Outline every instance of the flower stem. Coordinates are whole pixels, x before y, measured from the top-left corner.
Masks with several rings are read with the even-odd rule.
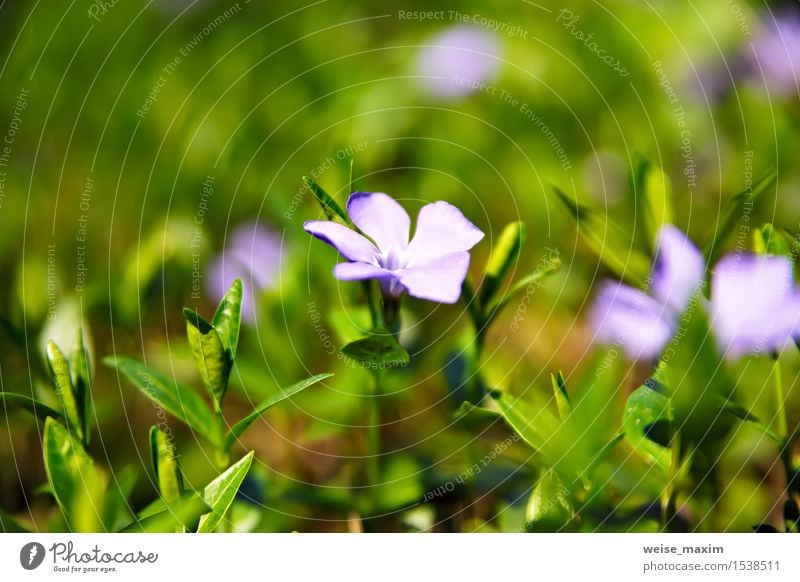
[[[776,404],[776,433],[781,440],[785,443],[788,432],[787,427],[787,421],[785,407],[785,401],[780,364],[779,358],[775,356],[773,366],[774,387]]]
[[[376,488],[380,481],[380,404],[379,400],[381,392],[381,379],[379,371],[375,371],[372,375],[373,379],[371,383],[371,392],[369,395],[367,429],[367,443],[368,447],[367,451],[366,468],[367,484],[372,502],[372,510],[377,512],[377,492]]]
[[[673,434],[670,444],[671,454],[669,476],[661,497],[661,532],[668,532],[670,525],[676,514],[677,494],[677,476],[680,465],[680,442],[677,434]]]

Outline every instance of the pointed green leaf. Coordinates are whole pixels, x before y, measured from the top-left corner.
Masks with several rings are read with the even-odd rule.
[[[659,230],[665,224],[674,224],[674,213],[672,207],[672,193],[669,177],[658,167],[648,161],[644,160],[639,163],[634,186],[634,192],[637,204],[637,213],[651,249],[655,249],[656,241]]]
[[[555,375],[551,375],[551,382],[559,415],[562,420],[568,416],[572,409],[569,397],[567,390],[566,383],[563,373],[560,371]]]
[[[225,450],[230,449],[252,423],[273,406],[293,396],[312,385],[320,381],[333,376],[333,374],[325,373],[310,377],[287,388],[263,402],[256,409],[234,425],[227,436],[225,442]]]
[[[122,356],[104,358],[104,363],[119,370],[125,376],[150,399],[210,441],[215,444],[220,444],[221,438],[217,427],[216,418],[205,402],[191,389],[166,377],[161,373],[133,359]]]
[[[195,311],[184,307],[184,314],[188,339],[197,368],[203,382],[213,399],[217,410],[222,409],[222,401],[227,388],[231,364],[229,357],[217,332],[214,327]]]
[[[230,363],[234,361],[238,344],[241,322],[241,308],[243,297],[243,285],[242,280],[237,278],[231,285],[220,302],[214,315],[212,321],[212,325],[217,332],[225,348],[228,351]]]
[[[203,499],[213,511],[201,517],[197,533],[212,533],[225,515],[232,504],[237,493],[252,464],[254,452],[252,451],[228,469],[204,488]]]
[[[555,531],[562,527],[570,518],[573,512],[569,497],[569,491],[554,470],[548,470],[540,478],[529,499],[526,511],[526,527],[529,531],[542,529],[546,531]]]
[[[600,211],[579,205],[557,187],[554,192],[576,220],[579,231],[587,244],[612,271],[635,286],[639,286],[647,279],[650,269],[650,259],[646,254],[632,246],[630,242],[631,237],[629,233],[622,229],[610,220]]]
[[[160,494],[167,504],[174,503],[181,498],[183,491],[183,479],[179,463],[176,455],[174,442],[170,439],[166,433],[154,425],[150,431],[150,443],[151,457]]]
[[[128,465],[112,475],[112,480],[109,485],[104,512],[105,513],[104,522],[109,525],[108,531],[117,531],[132,521],[133,517],[132,509],[128,500],[135,486],[138,479],[138,471],[134,465]]]
[[[764,193],[777,177],[777,173],[773,170],[758,180],[755,184],[731,197],[725,204],[722,215],[712,239],[704,249],[708,265],[712,265],[723,249],[724,242],[734,228],[736,223],[740,218],[746,206],[752,206],[756,199]]]
[[[527,444],[541,453],[549,463],[555,460],[550,438],[557,430],[560,423],[554,414],[544,408],[537,408],[520,398],[515,398],[494,391],[492,395],[503,417],[509,425]]]
[[[764,255],[777,255],[792,258],[791,244],[783,234],[775,229],[772,224],[767,223],[760,228],[753,230],[754,251],[759,254]]]
[[[90,428],[91,378],[90,363],[89,358],[84,341],[84,333],[83,328],[78,330],[77,338],[74,349],[69,362],[72,385],[74,388],[76,401],[83,420],[83,424],[84,444],[88,444],[90,440]]]
[[[487,305],[502,284],[509,270],[518,260],[525,237],[525,226],[523,222],[514,222],[509,224],[504,228],[492,250],[480,292],[480,300],[482,305]]]
[[[347,344],[341,350],[344,355],[367,367],[377,369],[404,366],[411,360],[408,353],[388,330],[378,327],[371,334],[363,338]]]
[[[5,392],[0,392],[0,409],[5,413],[16,408],[22,409],[27,411],[34,415],[37,419],[43,421],[49,417],[58,419],[62,418],[62,414],[43,403],[27,396],[20,394]]]
[[[96,531],[100,530],[104,504],[105,480],[96,469],[92,460],[88,455],[79,441],[61,423],[49,417],[45,422],[43,450],[46,471],[50,487],[72,531]]]
[[[626,438],[635,449],[647,459],[655,463],[666,475],[669,471],[671,454],[669,450],[656,443],[647,436],[648,427],[661,420],[672,421],[673,417],[668,398],[644,386],[640,386],[628,397],[623,418],[623,427]]]
[[[81,441],[85,443],[85,434],[84,430],[85,422],[82,415],[77,395],[72,384],[69,364],[61,351],[53,341],[49,341],[46,350],[49,368],[52,380],[56,393],[60,400],[70,429]]]
[[[147,533],[173,533],[182,530],[193,531],[201,517],[211,509],[198,493],[186,493],[181,499],[167,507],[161,499],[149,506],[139,515],[134,523],[123,529],[122,533],[142,532]]]
[[[320,205],[328,220],[334,220],[337,216],[347,224],[350,224],[350,220],[346,213],[330,195],[310,177],[303,177],[304,184],[312,191]]]

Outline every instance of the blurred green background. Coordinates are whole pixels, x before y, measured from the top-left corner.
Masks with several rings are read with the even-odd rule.
[[[275,233],[283,249],[280,265],[257,290],[257,315],[243,333],[229,414],[233,420],[268,395],[310,373],[336,372],[335,378],[271,412],[245,439],[258,453],[250,486],[259,504],[237,505],[242,530],[345,531],[359,457],[364,454],[364,371],[349,368],[327,348],[323,334],[339,347],[365,326],[359,285],[336,282],[329,274],[338,257],[303,231],[301,223],[322,213],[300,178],[310,174],[342,203],[346,199],[351,157],[357,189],[391,193],[413,214],[426,201],[450,200],[488,235],[473,251],[472,278],[478,281],[494,239],[506,222],[524,219],[528,234],[517,277],[533,269],[554,248],[565,266],[537,292],[518,331],[510,332],[511,309],[490,337],[486,377],[512,391],[534,386],[549,394],[549,373],[581,371],[590,347],[584,312],[594,282],[609,274],[577,236],[574,221],[551,193],[554,184],[610,214],[636,238],[629,175],[641,155],[660,165],[671,178],[680,225],[701,245],[713,232],[725,200],[771,167],[779,169],[778,185],[756,204],[752,219],[799,231],[798,92],[779,65],[796,63],[800,36],[792,23],[775,55],[774,23],[798,19],[798,3],[653,1],[536,3],[404,2],[388,5],[363,1],[325,0],[314,3],[190,0],[92,2],[5,2],[0,5],[0,160],[0,263],[5,283],[0,290],[2,389],[49,397],[41,350],[43,337],[66,337],[83,318],[92,331],[95,359],[114,353],[135,356],[188,382],[198,381],[184,336],[183,305],[211,313],[217,300],[208,290],[209,267],[239,225],[257,221]],[[509,435],[503,425],[469,426],[454,421],[445,365],[469,325],[462,305],[443,306],[407,300],[405,318],[412,365],[390,377],[382,430],[387,518],[380,528],[461,531],[518,528],[535,474],[529,451],[518,442],[469,485],[470,490],[436,504],[418,505],[426,492],[463,471]],[[115,472],[130,463],[147,472],[147,430],[156,415],[152,405],[112,371],[98,364],[93,397],[99,434],[91,452]],[[9,415],[0,434],[0,507],[42,529],[55,509],[38,487],[44,480],[38,426],[23,415]],[[726,459],[729,481],[715,528],[745,530],[763,518],[774,500],[772,452],[744,429]],[[639,511],[658,486],[633,477],[641,462],[621,452],[617,480],[626,507]],[[205,483],[215,470],[201,444],[174,422],[188,482]],[[452,54],[435,48],[454,28],[477,44]],[[761,361],[742,370],[756,379],[745,400],[759,411]],[[152,483],[141,478],[134,497],[144,501],[153,495]],[[452,75],[484,85],[468,92]],[[794,357],[785,382],[793,387],[798,367]],[[254,271],[266,268],[251,256]],[[797,419],[797,397],[789,415]]]

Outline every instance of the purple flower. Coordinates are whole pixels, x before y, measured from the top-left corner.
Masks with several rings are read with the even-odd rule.
[[[417,69],[427,87],[435,94],[446,99],[454,99],[470,93],[483,82],[487,81],[497,69],[499,48],[494,35],[485,30],[470,26],[460,25],[449,28],[433,39],[421,52],[418,60]]]
[[[485,235],[455,207],[446,202],[440,201],[426,205],[419,212],[415,234],[409,243],[410,221],[408,214],[394,199],[383,193],[358,192],[351,195],[347,203],[347,211],[352,221],[369,239],[349,228],[331,221],[308,221],[303,225],[306,231],[334,247],[350,262],[337,264],[333,276],[344,281],[378,279],[383,295],[398,299],[404,291],[415,297],[442,303],[455,303],[459,298],[470,260],[469,250]]]
[[[712,280],[711,307],[712,325],[721,350],[730,357],[737,358],[749,353],[779,352],[791,339],[800,336],[800,294],[794,284],[791,261],[787,257],[731,254],[721,259],[714,269]]]
[[[208,268],[207,289],[209,296],[218,301],[222,298],[230,285],[237,278],[241,278],[243,282],[242,316],[245,321],[252,323],[255,319],[255,305],[254,296],[260,292],[275,286],[275,279],[281,265],[283,256],[281,240],[277,234],[256,222],[242,224],[234,230],[224,250],[212,262]]]
[[[620,345],[631,359],[645,358],[655,359],[673,335],[680,318],[703,281],[705,269],[705,264],[701,253],[680,230],[667,224],[659,232],[656,256],[650,279],[651,285],[651,295],[621,283],[603,282],[590,314],[590,320],[597,340]]]
[[[753,75],[767,86],[770,91],[783,95],[797,94],[800,81],[800,18],[797,14],[787,14],[776,16],[769,15],[771,19],[770,23],[761,27],[754,38],[752,45],[752,50],[747,52],[747,57],[753,70]]]

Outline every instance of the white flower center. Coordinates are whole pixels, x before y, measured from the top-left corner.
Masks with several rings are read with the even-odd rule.
[[[393,246],[381,252],[381,253],[378,257],[378,264],[385,269],[391,271],[397,271],[406,267],[408,263],[408,258],[405,249]]]

